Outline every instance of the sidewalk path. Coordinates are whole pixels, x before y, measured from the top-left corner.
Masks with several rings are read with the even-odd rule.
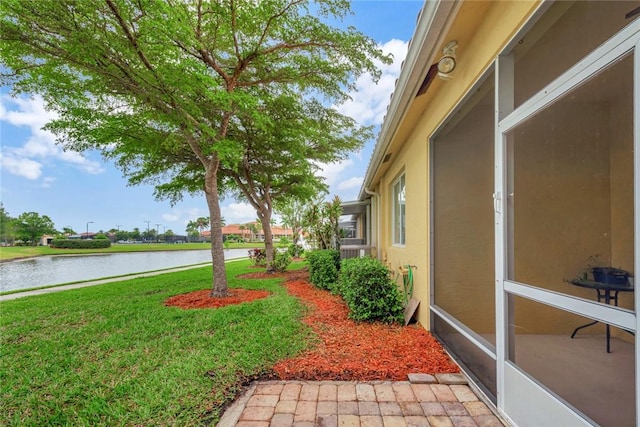
[[[366,382],[346,381],[260,381],[255,383],[225,411],[217,427],[397,427],[403,426],[438,427],[505,427],[500,419],[481,401],[467,384],[465,377],[461,374],[438,374],[434,377],[430,375],[412,375],[409,381],[370,381]]]

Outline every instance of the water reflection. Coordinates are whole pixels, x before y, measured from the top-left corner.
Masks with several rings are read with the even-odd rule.
[[[0,292],[97,279],[106,277],[131,274],[195,264],[211,262],[211,254],[209,250],[188,250],[180,251],[142,252],[72,256],[46,256],[12,262],[0,263]],[[234,259],[248,256],[247,249],[231,249],[225,251],[225,259]]]

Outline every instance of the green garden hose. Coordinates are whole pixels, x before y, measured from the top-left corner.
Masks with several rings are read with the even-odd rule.
[[[417,266],[413,265],[404,265],[399,268],[399,274],[401,274],[403,279],[404,297],[404,306],[406,307],[409,301],[413,295],[413,269],[417,269]]]

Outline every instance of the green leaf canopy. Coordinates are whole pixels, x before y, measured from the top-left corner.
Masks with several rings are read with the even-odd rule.
[[[348,125],[333,142],[353,140],[364,132],[325,106],[344,101],[356,77],[364,71],[378,77],[375,61],[389,61],[370,39],[351,27],[345,30],[328,25],[329,19],[338,20],[350,10],[346,1],[265,0],[261,1],[235,0],[59,0],[53,1],[3,0],[0,15],[2,84],[12,86],[14,93],[40,94],[60,118],[48,125],[64,148],[79,151],[96,148],[120,167],[132,185],[147,181],[156,185],[157,196],[178,199],[183,192],[205,192],[212,226],[213,295],[226,295],[219,197],[225,190],[220,168],[240,174],[242,164],[253,149],[248,147],[251,132],[256,132],[271,151],[277,143],[292,142],[286,151],[295,160],[313,143],[326,147],[329,140],[318,133],[320,126],[308,126],[309,121],[297,120],[305,134],[293,138],[296,126],[277,126],[274,134],[269,134],[269,127],[291,114],[291,108],[317,112],[308,116],[312,120],[325,120]],[[334,151],[319,149],[315,152],[329,160],[344,155],[343,148]],[[294,168],[308,179],[310,165]]]

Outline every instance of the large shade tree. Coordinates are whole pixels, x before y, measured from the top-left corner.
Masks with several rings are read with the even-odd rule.
[[[327,190],[323,180],[315,173],[319,162],[331,162],[342,158],[362,145],[363,141],[370,136],[369,129],[361,127],[352,119],[339,114],[335,109],[323,106],[315,100],[306,100],[293,94],[274,94],[264,93],[260,108],[264,110],[257,121],[254,114],[247,116],[239,116],[231,132],[235,140],[241,141],[245,152],[236,164],[222,165],[220,170],[229,181],[225,187],[235,189],[237,198],[248,201],[256,210],[258,222],[262,227],[266,252],[267,271],[271,271],[275,253],[271,228],[274,205],[288,199],[310,200],[319,193]]]
[[[263,0],[258,2],[227,0],[61,0],[44,2],[33,0],[3,0],[0,15],[2,85],[10,85],[15,93],[41,94],[49,108],[58,112],[60,118],[50,126],[66,149],[76,150],[97,149],[119,165],[132,185],[147,181],[156,185],[156,196],[177,199],[182,192],[204,192],[209,210],[212,232],[213,296],[227,295],[227,287],[221,231],[220,197],[224,192],[219,167],[236,165],[244,152],[243,141],[230,134],[242,116],[253,114],[258,121],[263,88],[296,90],[302,97],[320,97],[325,105],[343,100],[360,72],[377,75],[375,61],[385,59],[374,42],[353,28],[338,29],[326,23],[348,14],[348,1]]]
[[[2,202],[0,202],[0,242],[2,243],[13,242],[14,239],[13,220],[3,206]]]
[[[46,234],[57,234],[53,221],[46,215],[41,215],[35,212],[26,212],[19,215],[13,222],[13,228],[18,239],[28,242],[34,246],[38,245],[41,237]]]

